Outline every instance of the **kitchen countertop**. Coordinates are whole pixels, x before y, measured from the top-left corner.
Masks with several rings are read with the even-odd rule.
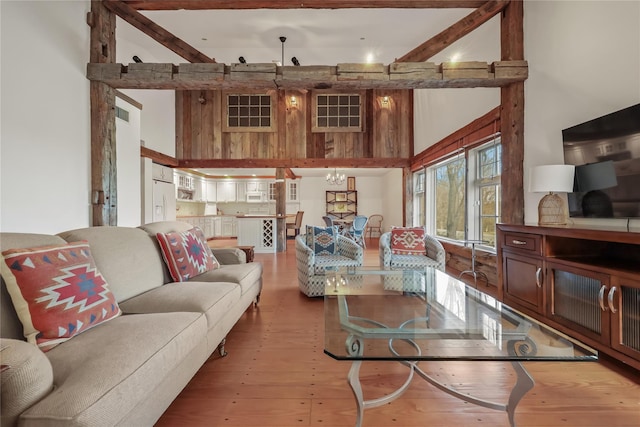
[[[239,219],[245,219],[264,218],[286,218],[286,215],[266,214],[241,214],[235,216]]]

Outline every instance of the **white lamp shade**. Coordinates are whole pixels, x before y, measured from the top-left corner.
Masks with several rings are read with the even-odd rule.
[[[531,192],[542,192],[546,193],[555,192],[569,192],[573,191],[575,166],[571,165],[545,165],[532,168],[530,178],[530,185],[529,187]]]

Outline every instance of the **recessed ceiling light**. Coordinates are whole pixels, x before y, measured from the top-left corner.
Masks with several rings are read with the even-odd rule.
[[[366,63],[372,63],[374,60],[374,54],[370,52],[369,52],[366,57]]]

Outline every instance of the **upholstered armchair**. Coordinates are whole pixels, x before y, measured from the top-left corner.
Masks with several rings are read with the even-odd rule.
[[[424,233],[424,244],[425,250],[419,254],[409,251],[402,252],[401,248],[395,255],[392,251],[392,241],[391,243],[392,232],[386,232],[381,235],[379,243],[380,267],[390,269],[410,269],[430,267],[445,271],[446,256],[445,251],[442,245],[436,238]]]
[[[334,227],[326,228],[332,236],[322,235],[319,239],[316,232],[315,239],[311,237],[309,242],[311,246],[307,244],[308,233],[296,236],[296,256],[299,287],[301,292],[310,297],[324,295],[325,287],[325,270],[336,267],[362,266],[364,253],[363,248],[350,239],[338,233]],[[326,242],[332,238],[334,243]],[[318,227],[312,227],[318,231]]]
[[[445,272],[446,254],[441,243],[433,237],[425,233],[423,229],[417,228],[399,228],[382,234],[379,241],[380,267],[384,269],[423,269],[428,266]],[[384,288],[389,289],[418,292],[423,290],[423,286],[417,283],[407,283],[405,279],[404,283],[393,283],[385,280]],[[404,230],[411,230],[406,233],[402,234]],[[418,230],[417,234],[412,230]]]

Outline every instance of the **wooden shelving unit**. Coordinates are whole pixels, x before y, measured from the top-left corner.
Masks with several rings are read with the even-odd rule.
[[[341,219],[353,219],[357,214],[357,191],[326,191],[326,214]]]

